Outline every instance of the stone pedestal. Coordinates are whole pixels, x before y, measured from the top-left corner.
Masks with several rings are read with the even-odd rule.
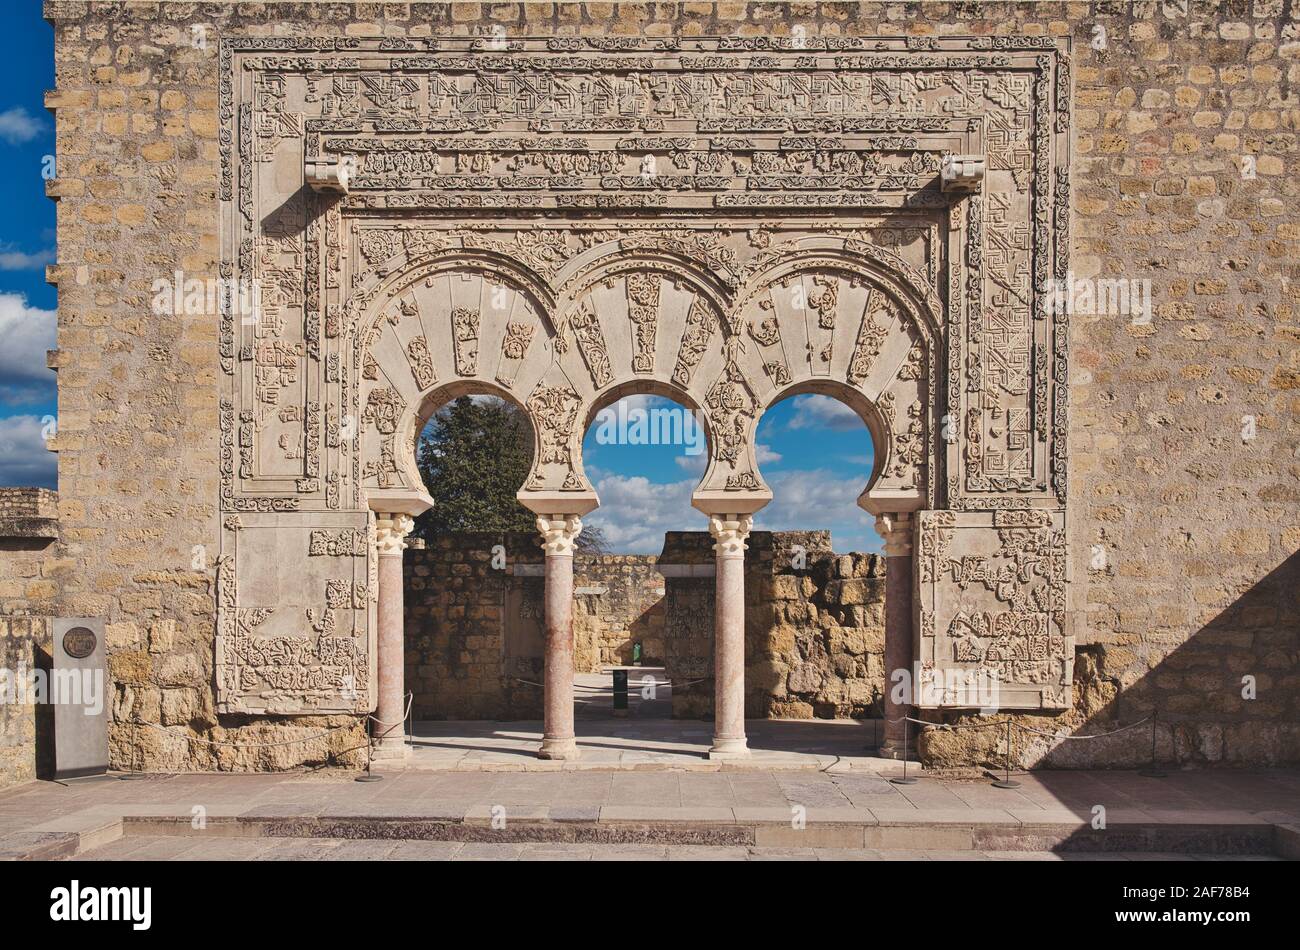
[[[376,759],[402,758],[409,753],[405,731],[406,701],[404,683],[404,600],[403,553],[406,538],[415,523],[410,515],[398,513],[379,513],[376,518],[378,600],[377,605],[377,704],[370,730],[374,741],[372,757]]]
[[[744,581],[746,540],[752,525],[752,517],[747,514],[710,515],[710,531],[715,540],[716,570],[715,621],[715,721],[713,745],[709,754],[710,759],[722,759],[748,756],[744,719],[744,664],[745,626]]]
[[[582,527],[580,516],[555,514],[538,516],[537,526],[543,537],[542,546],[545,552],[545,647],[544,670],[544,733],[538,756],[544,759],[572,760],[579,757],[574,728],[574,649],[572,614],[574,545]]]
[[[884,736],[879,752],[882,757],[901,759],[907,746],[909,758],[915,758],[914,746],[905,743],[908,722],[890,722],[910,714],[916,685],[913,681],[913,614],[912,610],[913,522],[908,513],[879,515],[876,521],[876,529],[883,539],[886,562],[885,644],[884,661],[886,677],[884,703]],[[900,689],[904,691],[903,702],[897,701]],[[900,683],[899,670],[905,677]]]

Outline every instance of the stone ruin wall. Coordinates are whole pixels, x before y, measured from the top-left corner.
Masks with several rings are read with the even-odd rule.
[[[1300,760],[1300,513],[1299,143],[1300,9],[1278,0],[1213,3],[619,4],[338,3],[132,4],[60,0],[45,5],[55,29],[57,89],[47,100],[56,124],[60,176],[46,185],[58,205],[58,262],[48,273],[58,288],[59,472],[61,534],[31,576],[15,577],[5,550],[5,605],[35,616],[84,615],[106,617],[113,689],[112,764],[157,769],[274,769],[333,761],[354,762],[364,731],[355,716],[217,717],[214,711],[214,564],[219,532],[218,328],[215,319],[151,314],[151,282],[180,268],[190,275],[217,278],[219,150],[217,39],[222,35],[485,35],[495,25],[520,34],[601,37],[693,35],[785,37],[796,23],[815,36],[1019,34],[1073,38],[1072,266],[1076,274],[1151,280],[1154,300],[1150,324],[1076,314],[1071,323],[1071,562],[1087,601],[1073,711],[1031,720],[1050,729],[1089,730],[1141,719],[1155,703],[1169,721],[1158,733],[1162,757],[1192,764],[1261,765]],[[1041,740],[1015,751],[1022,763],[1124,765],[1145,755],[1145,737],[1076,743],[1055,753]],[[938,764],[997,759],[994,742],[931,732],[921,752]],[[190,737],[248,742],[314,735],[333,727],[330,737],[272,749],[215,751]],[[1259,697],[1242,701],[1241,676],[1256,676]],[[192,45],[195,24],[208,31],[209,49]],[[1257,422],[1253,440],[1240,438],[1246,415]],[[1105,49],[1092,49],[1098,25],[1107,31]],[[1256,175],[1240,173],[1248,154]]]
[[[405,552],[407,661],[406,673],[417,719],[539,719],[540,689],[542,647],[542,585],[540,552],[532,535],[455,534]],[[838,718],[878,716],[877,701],[883,686],[883,558],[877,555],[832,553],[829,532],[755,532],[749,541],[746,647],[747,715],[756,718]],[[645,666],[664,665],[675,683],[708,680],[672,691],[675,718],[704,718],[712,716],[713,542],[706,532],[669,532],[662,555],[576,555],[574,567],[575,671],[594,672],[630,662],[634,640],[643,644]],[[792,566],[796,545],[806,551],[804,567]],[[493,566],[494,547],[505,556]]]
[[[642,647],[642,666],[661,665],[665,654],[665,579],[658,569],[658,557],[653,555],[579,555],[575,560],[573,617],[575,645],[575,671],[581,673],[599,672],[611,666],[631,665],[633,658],[633,647],[638,641]]]
[[[541,690],[527,684],[542,681],[542,551],[531,534],[455,534],[429,541],[426,548],[412,547],[404,551],[406,688],[413,693],[413,714],[416,719],[489,719],[516,720],[541,718]],[[504,565],[493,567],[493,547],[504,547]]]
[[[37,776],[38,708],[23,699],[29,698],[15,692],[0,702],[0,788],[32,780]],[[0,616],[0,668],[17,673],[34,669],[41,663],[42,655],[48,656],[50,645],[49,621],[39,618]],[[16,689],[13,679],[5,685],[6,692]]]
[[[833,553],[830,532],[754,532],[750,535],[746,555],[746,716],[750,718],[864,718],[880,716],[879,700],[885,683],[883,660],[884,614],[884,559],[878,555]],[[713,633],[710,622],[700,624],[695,617],[713,618],[714,578],[681,576],[667,578],[665,636],[667,673],[674,683],[673,716],[679,718],[710,718],[713,712]],[[676,563],[704,566],[713,564],[712,542],[705,534],[668,532],[663,559]]]
[[[38,727],[42,731],[49,721],[41,709],[26,701],[31,696],[19,691],[19,681],[36,668],[48,669],[52,635],[49,619],[32,608],[50,597],[71,565],[50,554],[59,535],[57,493],[43,488],[0,487],[0,672],[0,763],[0,788],[28,781],[37,776]]]
[[[42,488],[0,487],[0,615],[41,614],[41,605],[48,603],[57,593],[61,582],[76,562],[56,556],[59,533],[57,492]]]

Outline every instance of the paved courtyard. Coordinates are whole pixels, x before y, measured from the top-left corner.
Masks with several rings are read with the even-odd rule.
[[[793,858],[949,857],[1025,859],[1048,852],[1104,851],[1109,858],[1175,851],[1188,855],[1300,856],[1300,771],[1187,771],[1153,779],[1130,772],[1041,772],[1019,776],[1019,789],[995,789],[988,780],[922,779],[912,786],[891,783],[899,764],[875,759],[876,767],[850,770],[747,770],[712,772],[619,770],[403,772],[366,784],[348,772],[153,775],[127,781],[107,776],[67,783],[35,782],[0,793],[0,858],[348,858],[529,859],[553,854],[575,859],[612,857]]]
[[[569,761],[541,760],[536,755],[544,730],[541,722],[442,721],[414,723],[410,756],[403,769],[476,771],[520,770],[537,772],[623,769],[720,771],[724,766],[707,758],[713,735],[711,722],[648,717],[624,719],[610,718],[607,707],[593,701],[582,718],[577,741],[582,757]],[[726,763],[726,770],[806,770],[893,769],[893,765],[872,755],[883,730],[879,722],[848,720],[747,720],[746,725],[750,757]],[[643,708],[630,700],[633,713]]]
[[[1275,861],[1271,856],[1122,852],[1102,854],[1035,851],[896,851],[832,848],[774,848],[710,846],[582,845],[552,842],[501,844],[434,841],[363,841],[344,839],[301,839],[279,838],[217,840],[169,836],[131,836],[84,853],[72,860],[103,861],[177,860],[184,861],[538,861],[760,861],[783,860],[814,861],[951,861],[1101,861],[1196,861],[1200,860]]]

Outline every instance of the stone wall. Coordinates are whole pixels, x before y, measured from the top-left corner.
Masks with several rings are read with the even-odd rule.
[[[50,632],[48,616],[40,616],[41,608],[57,593],[60,581],[71,566],[50,553],[59,536],[58,493],[44,488],[0,487],[0,788],[31,780],[37,776],[38,726],[49,723],[45,711],[25,701],[31,698],[23,683],[37,666],[48,667]],[[40,749],[43,756],[53,749]]]
[[[52,555],[59,535],[57,492],[42,488],[0,487],[0,615],[23,615],[41,612],[58,592],[61,579],[73,567],[71,562]]]
[[[885,681],[883,662],[884,559],[878,555],[833,553],[829,531],[793,532],[751,532],[746,555],[746,716],[752,718],[863,718],[880,715],[878,703]],[[680,718],[709,718],[713,712],[714,577],[678,572],[666,578],[665,644],[667,673],[673,684],[673,715]],[[663,562],[709,568],[713,563],[712,539],[705,533],[668,532],[662,557]]]
[[[42,653],[47,656],[50,646],[48,623],[42,619],[0,616],[0,789],[32,780],[37,776],[37,707],[26,701],[32,698],[24,685],[28,675],[41,664]]]
[[[542,690],[533,684],[542,682],[542,648],[544,633],[542,610],[542,553],[533,535],[484,533],[447,536],[431,540],[426,548],[411,547],[404,553],[405,591],[406,686],[414,695],[413,715],[418,719],[540,719]]]
[[[58,263],[48,270],[59,291],[59,481],[62,534],[33,576],[4,550],[3,602],[29,613],[101,616],[108,619],[115,767],[128,764],[135,717],[159,727],[139,749],[143,768],[275,768],[329,760],[333,741],[216,756],[190,736],[246,741],[315,734],[339,720],[320,716],[252,720],[212,715],[215,553],[219,529],[218,326],[215,318],[150,313],[151,282],[178,269],[197,277],[218,278],[218,44],[222,34],[338,36],[485,35],[493,25],[527,35],[787,37],[798,24],[808,36],[1018,34],[1072,38],[1074,55],[1073,269],[1077,275],[1152,281],[1152,321],[1076,314],[1071,320],[1071,546],[1087,612],[1074,711],[1040,721],[1051,729],[1086,731],[1133,721],[1159,708],[1163,754],[1186,763],[1250,765],[1300,761],[1300,457],[1300,254],[1299,147],[1300,9],[1284,1],[834,4],[125,3],[52,0],[45,8],[55,27],[57,89],[46,102],[54,112],[60,175],[46,189],[58,202]],[[1057,759],[1038,747],[1022,760],[1116,765],[1139,754],[1145,740],[1135,735],[1120,753],[1097,741]],[[937,763],[980,761],[986,753],[939,732],[921,747]],[[198,714],[163,722],[162,693],[187,689]],[[1242,698],[1243,676],[1254,677],[1255,699]]]
[[[58,495],[55,491],[44,488],[20,487],[0,487],[0,524],[7,524],[13,521],[33,519],[46,520],[57,520]]]
[[[658,557],[651,555],[579,555],[574,559],[574,601],[575,670],[579,672],[598,672],[610,666],[631,665],[635,643],[642,644],[642,665],[661,665],[665,652],[665,611],[664,607],[665,579],[658,569]]]
[[[407,677],[417,719],[520,719],[540,717],[541,661],[543,640],[541,554],[532,535],[457,534],[405,552]],[[753,717],[827,718],[871,716],[883,685],[883,559],[876,555],[832,553],[829,532],[753,532],[747,570],[747,714]],[[633,643],[642,643],[644,665],[665,665],[674,685],[673,715],[688,718],[712,716],[714,543],[706,532],[669,532],[662,555],[575,555],[575,670],[588,673],[631,662]]]

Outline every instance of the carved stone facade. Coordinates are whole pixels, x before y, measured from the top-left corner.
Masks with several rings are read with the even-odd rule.
[[[298,532],[365,512],[428,506],[414,463],[413,441],[433,407],[456,392],[495,392],[526,407],[537,433],[536,463],[519,497],[541,514],[588,511],[597,501],[580,459],[586,420],[618,394],[656,391],[704,411],[714,452],[694,500],[708,512],[747,515],[771,498],[757,461],[753,435],[765,408],[793,392],[824,392],[846,400],[867,420],[879,451],[862,503],[874,511],[1059,512],[1065,507],[1066,323],[1045,313],[1031,287],[1067,270],[1070,65],[1065,45],[1042,38],[842,39],[798,47],[725,38],[605,42],[564,38],[511,40],[505,54],[473,39],[229,37],[221,38],[223,273],[277,288],[261,320],[223,319],[223,510],[269,513]],[[264,682],[222,667],[220,709],[261,710]],[[233,572],[295,571],[283,551],[226,545]],[[352,169],[344,190],[303,188],[306,156]],[[221,599],[223,631],[256,609],[231,593]],[[1051,640],[1058,687],[1068,687],[1068,642]],[[300,705],[276,691],[279,712],[341,707],[306,695]],[[951,156],[963,156],[955,188],[940,173]],[[962,419],[955,438],[943,441],[941,419]],[[933,608],[946,626],[953,612],[942,598]],[[351,634],[365,643],[363,614]],[[1049,538],[1063,558],[1064,533]]]
[[[548,519],[586,515],[598,501],[582,465],[581,437],[595,410],[623,394],[663,393],[704,413],[712,457],[692,501],[707,513],[736,518],[760,511],[770,494],[754,449],[754,429],[773,402],[799,391],[835,396],[867,420],[877,452],[861,503],[892,525],[913,524],[913,661],[932,671],[934,718],[956,719],[947,672],[995,671],[1043,730],[1113,728],[1159,710],[1161,754],[1187,762],[1274,763],[1300,757],[1300,682],[1296,676],[1298,370],[1294,102],[1300,20],[1280,3],[695,4],[167,3],[49,0],[58,86],[47,98],[57,133],[58,262],[48,273],[58,288],[59,536],[37,560],[3,553],[0,611],[106,619],[114,764],[160,769],[257,769],[360,760],[376,650],[373,513],[414,514],[430,503],[414,474],[414,434],[438,402],[464,392],[496,392],[529,410],[539,442],[522,500]],[[1150,281],[1152,320],[1047,307],[1041,289],[1072,274]],[[259,312],[151,313],[151,284],[178,271],[202,280],[258,283]],[[1107,765],[1150,750],[1112,754],[1111,740],[1066,744],[1042,740],[1022,760]],[[970,732],[928,732],[920,754],[943,765],[992,759]]]

